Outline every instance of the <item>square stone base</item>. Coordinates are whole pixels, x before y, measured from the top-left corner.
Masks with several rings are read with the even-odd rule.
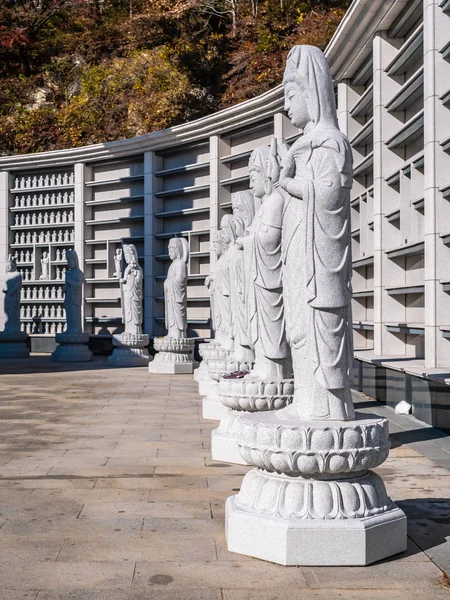
[[[209,378],[210,379],[206,380],[198,381],[198,391],[199,395],[203,396],[207,396],[215,390],[218,386],[218,382],[215,381]]]
[[[114,367],[139,367],[148,366],[150,358],[146,349],[137,349],[135,350],[121,347],[119,348],[115,348],[113,352],[108,359],[108,364]]]
[[[220,401],[217,396],[208,396],[203,398],[202,405],[202,415],[203,419],[220,421],[222,417],[229,413],[231,409],[223,405]]]
[[[8,341],[2,342],[0,339],[0,359],[28,358],[30,354],[28,347],[24,341]]]
[[[226,531],[228,550],[286,566],[364,566],[405,551],[407,543],[407,518],[398,507],[375,516],[357,519],[316,520],[312,519],[284,519],[244,511],[236,506],[235,495],[226,500]]]
[[[89,349],[87,345],[81,344],[70,344],[66,345],[58,345],[56,349],[52,354],[52,362],[88,362],[92,360],[92,353]]]
[[[206,381],[210,379],[206,368],[204,365],[204,363],[200,363],[199,367],[195,369],[194,374],[194,380],[198,383],[202,381],[207,380]]]
[[[236,437],[222,433],[219,429],[214,429],[211,434],[211,456],[214,461],[243,465],[249,465],[241,456]]]
[[[197,364],[197,363],[192,361],[190,362],[177,363],[175,362],[171,363],[153,360],[149,365],[148,369],[150,373],[161,374],[192,374]]]

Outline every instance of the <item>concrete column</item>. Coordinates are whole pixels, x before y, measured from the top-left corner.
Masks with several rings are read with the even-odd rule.
[[[424,199],[425,203],[424,226],[424,243],[425,247],[424,258],[425,302],[424,316],[425,328],[425,368],[434,368],[438,366],[438,340],[442,336],[438,326],[437,303],[439,282],[437,274],[437,267],[436,256],[437,244],[441,242],[438,238],[436,217],[437,213],[438,189],[436,177],[436,155],[439,150],[438,145],[436,127],[436,104],[439,100],[436,91],[436,85],[435,68],[438,51],[436,47],[436,37],[435,26],[437,13],[439,9],[437,0],[424,0],[423,8],[424,26]]]
[[[220,152],[221,142],[220,137],[216,135],[212,135],[210,138],[210,238],[211,242],[216,234],[220,224],[220,210],[219,206],[220,202]],[[210,268],[213,272],[215,265],[216,257],[211,243],[210,245]]]
[[[75,204],[74,211],[74,220],[75,242],[74,248],[78,256],[80,264],[80,268],[84,269],[85,253],[85,186],[86,177],[85,174],[85,167],[84,163],[76,163],[74,166],[74,200]]]
[[[382,77],[383,73],[382,62],[382,44],[381,33],[377,32],[373,40],[373,151],[374,155],[373,164],[373,211],[374,221],[373,238],[374,272],[373,284],[374,288],[374,309],[373,313],[374,327],[374,355],[381,355],[383,343],[383,313],[382,309],[383,293],[383,238],[382,234],[383,220],[382,195],[383,185],[382,160],[383,146],[382,123]]]
[[[154,220],[154,212],[155,212],[153,199],[154,189],[155,158],[153,152],[149,151],[144,153],[144,254],[145,258],[144,267],[144,317],[143,332],[148,334],[154,337],[154,299],[155,295],[154,282],[154,257],[155,253],[154,244],[155,225]]]
[[[349,89],[347,80],[343,80],[338,83],[337,89],[338,93],[337,112],[339,128],[344,134],[348,136],[348,129],[349,107],[349,102],[348,91]]]
[[[279,112],[274,114],[274,135],[277,139],[282,140],[284,140],[286,136],[285,133],[285,120],[286,118],[283,113]]]
[[[6,259],[9,253],[9,198],[10,178],[10,174],[6,171],[2,171],[0,174],[0,289],[3,289],[5,278],[5,266]],[[0,329],[3,329],[4,323],[3,298],[1,299],[0,318]]]
[[[86,274],[85,261],[85,187],[86,176],[84,163],[76,163],[74,167],[74,231],[75,237],[74,248],[78,256],[80,268]],[[83,289],[82,320],[84,331],[85,313],[86,284]]]

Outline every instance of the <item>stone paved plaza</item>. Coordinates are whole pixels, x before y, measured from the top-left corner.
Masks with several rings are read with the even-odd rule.
[[[444,571],[450,572],[449,533],[450,439],[408,417],[397,416],[389,409],[362,397],[356,397],[356,408],[389,416],[393,445],[389,458],[379,470],[390,493],[409,517],[409,552],[366,568],[283,567],[227,552],[224,531],[224,500],[238,490],[247,468],[210,461],[210,432],[218,423],[200,418],[200,401],[192,375],[148,375],[146,368],[112,369],[103,358],[85,365],[52,364],[48,354],[21,361],[1,363],[0,452],[0,600],[228,600],[373,599],[450,599],[450,589]]]

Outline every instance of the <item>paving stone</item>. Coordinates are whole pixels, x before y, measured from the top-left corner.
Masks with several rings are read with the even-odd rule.
[[[69,537],[86,538],[90,539],[110,535],[114,537],[119,533],[140,537],[143,526],[143,519],[140,517],[131,518],[120,515],[115,518],[92,518],[76,519],[72,518],[68,519],[58,518],[36,519],[8,519],[0,529],[0,537],[17,536],[55,535],[65,537]]]
[[[237,561],[224,563],[216,562],[141,562],[137,563],[132,589],[145,591],[149,584],[177,588],[193,587],[210,588],[220,588],[227,587],[232,588],[263,589],[270,585],[274,587],[278,586],[300,588],[309,588],[308,584],[300,568],[286,570],[267,562],[262,565],[260,561]],[[158,583],[159,579],[164,583]]]
[[[129,600],[129,590],[113,590],[109,589],[105,590],[79,589],[73,589],[65,592],[42,590],[38,593],[37,600]]]
[[[79,519],[114,517],[121,513],[126,517],[141,517],[145,518],[180,519],[211,519],[210,505],[206,502],[199,503],[175,502],[157,502],[151,500],[145,503],[139,502],[89,502],[85,503],[79,515]]]
[[[278,587],[261,591],[238,590],[222,589],[222,596],[223,600],[333,600],[337,599],[346,600],[446,600],[449,596],[448,590],[431,588],[426,590],[426,595],[424,595],[424,590],[416,591],[410,589],[402,591],[402,590],[351,590],[334,589],[322,590],[291,590],[293,589],[281,590]]]
[[[396,589],[437,588],[442,587],[442,573],[436,565],[429,560],[410,562],[393,559],[365,567],[304,567],[303,571],[310,587],[314,588],[331,589]]]
[[[156,585],[155,589],[149,585],[146,591],[132,591],[129,597],[129,600],[222,600],[223,597],[220,590],[204,589],[196,587],[194,588],[175,589],[171,588],[167,590],[162,588],[161,585]]]
[[[38,594],[38,590],[2,590],[2,600],[36,600]]]
[[[0,405],[0,511],[9,518],[0,517],[0,600],[147,600],[300,600],[341,598],[347,600],[439,600],[450,597],[449,589],[443,587],[442,573],[433,561],[448,568],[448,496],[449,482],[447,438],[420,440],[433,432],[397,417],[391,428],[393,447],[389,460],[379,469],[391,494],[410,516],[408,552],[368,568],[286,568],[228,552],[224,531],[224,500],[238,491],[248,467],[211,461],[209,449],[212,431],[218,423],[201,419],[201,402],[191,375],[150,377],[145,369],[112,369],[96,359],[85,367],[52,365],[48,356],[30,358],[29,372],[22,373],[17,363],[0,362],[3,395],[9,399]],[[363,400],[366,412],[392,413],[390,408]]]
[[[110,537],[91,539],[92,540],[67,539],[58,556],[58,561],[70,562],[81,561],[111,561],[115,562],[124,561],[138,562],[147,561],[217,561],[214,537],[199,536],[194,543],[186,537],[181,539],[179,535],[171,535],[156,532],[143,538],[138,539],[124,535],[114,539]]]
[[[29,590],[33,586],[38,589],[61,590],[98,588],[109,589],[129,589],[132,580],[134,569],[134,564],[125,562],[110,562],[106,563],[96,562],[76,562],[72,563],[56,562],[13,561],[15,562],[0,562],[0,590],[19,589]]]

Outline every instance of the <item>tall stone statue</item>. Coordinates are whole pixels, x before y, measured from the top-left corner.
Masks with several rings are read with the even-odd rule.
[[[213,460],[245,464],[240,452],[238,443],[242,411],[251,412],[267,411],[283,408],[293,402],[293,389],[291,352],[287,341],[283,297],[282,272],[282,224],[284,201],[277,188],[280,170],[281,153],[288,150],[274,138],[270,146],[258,149],[252,153],[249,164],[250,184],[259,207],[248,229],[249,236],[236,239],[236,247],[241,248],[238,252],[243,262],[243,270],[246,274],[245,296],[246,316],[245,325],[248,332],[249,342],[255,353],[255,363],[252,372],[237,382],[224,376],[219,382],[218,396],[222,404],[232,411],[222,417],[219,427],[212,432],[211,447]],[[233,281],[232,293],[238,286]],[[235,308],[232,315],[236,318]]]
[[[131,244],[123,244],[123,254],[127,266],[122,276],[120,272],[121,266],[116,263],[116,272],[114,276],[120,275],[119,283],[121,292],[122,312],[122,319],[124,327],[124,332],[120,334],[113,334],[112,339],[115,348],[108,360],[110,365],[117,367],[148,366],[150,358],[146,347],[149,343],[149,335],[142,332],[143,314],[143,270],[139,264],[137,251],[135,246]],[[116,249],[115,261],[118,261],[119,253]],[[120,250],[120,262],[122,255],[122,250]]]
[[[154,347],[158,352],[149,367],[149,373],[191,373],[198,366],[193,357],[195,341],[187,336],[187,288],[189,253],[188,241],[184,238],[172,238],[169,242],[168,251],[171,262],[164,285],[165,315],[165,324],[168,334],[162,338],[154,338]]]
[[[246,282],[246,273],[242,245],[238,242],[248,234],[248,228],[255,216],[255,199],[251,192],[239,192],[233,200],[233,216],[229,215],[224,216],[222,220],[222,236],[228,248],[226,256],[228,291],[230,303],[231,336],[234,342],[234,356],[239,363],[246,364],[253,362],[254,357],[248,319],[248,282]]]
[[[228,372],[236,372],[241,366],[246,367],[241,362],[237,361],[233,352],[233,336],[231,318],[231,312],[227,310],[229,306],[229,295],[223,295],[224,289],[230,287],[223,285],[223,277],[226,273],[227,266],[223,263],[224,249],[229,245],[224,240],[223,230],[219,230],[213,233],[212,246],[216,257],[215,270],[205,279],[205,284],[208,288],[210,293],[210,303],[212,319],[212,326],[216,337],[208,343],[199,344],[199,352],[203,359],[199,369],[195,371],[194,378],[198,383],[198,390],[200,395],[204,396],[202,403],[202,412],[203,418],[216,420],[221,418],[222,414],[228,410],[221,403],[217,394],[218,382],[222,374]],[[229,233],[235,238],[234,233]]]
[[[217,293],[214,274],[212,273],[205,278],[205,285],[208,289],[210,294],[210,305],[212,321],[212,328],[216,333],[220,327],[221,317],[220,312],[218,309],[218,302],[216,298],[216,293]],[[221,235],[218,230],[213,237],[212,244],[216,258],[217,263],[223,252],[223,245]]]
[[[67,265],[67,269],[65,277],[64,292],[64,306],[66,314],[66,332],[72,334],[82,333],[82,323],[81,319],[82,305],[82,292],[84,281],[84,276],[79,267],[79,263],[77,253],[73,250],[68,250],[66,254]]]
[[[87,345],[89,341],[89,334],[83,332],[82,317],[83,292],[84,276],[82,271],[79,267],[79,260],[76,251],[70,249],[66,251],[67,268],[65,271],[65,283],[63,288],[64,294],[64,307],[66,315],[66,330],[61,333],[56,333],[55,341],[59,344],[52,355],[52,360],[56,362],[83,362],[92,360],[92,354]]]
[[[189,249],[187,240],[184,238],[172,238],[169,242],[168,250],[171,263],[164,285],[165,313],[165,324],[167,331],[167,337],[174,339],[186,338],[187,326],[187,267],[189,259]]]
[[[291,377],[292,371],[290,352],[286,339],[285,315],[282,291],[282,254],[281,250],[284,201],[275,185],[279,178],[280,151],[285,148],[274,137],[270,148],[257,149],[252,154],[249,162],[250,184],[256,197],[260,199],[261,205],[249,229],[250,235],[242,240],[244,248],[248,248],[250,259],[248,266],[249,279],[247,308],[251,340],[256,354],[255,368],[252,375],[263,379],[273,377],[284,379]]]
[[[18,269],[14,258],[10,254],[6,262],[6,272],[5,283],[3,288],[4,300],[5,328],[0,334],[0,358],[10,359],[21,358],[27,358],[29,355],[29,350],[26,343],[28,338],[28,333],[21,331],[20,314],[20,306],[22,282],[22,276]]]
[[[122,276],[122,266],[123,252],[121,248],[117,248],[114,256],[114,260],[115,270],[113,276],[120,279]]]
[[[4,331],[10,333],[16,333],[21,331],[20,320],[20,303],[22,284],[22,276],[18,270],[15,260],[10,255],[6,262],[6,273],[5,284],[3,289],[4,297],[4,302],[5,324]]]
[[[135,246],[131,244],[123,244],[125,261],[127,265],[120,281],[122,300],[122,309],[123,321],[125,328],[125,332],[134,335],[138,335],[142,334],[143,311],[142,309],[143,295],[143,272],[138,262],[137,252]]]
[[[350,190],[352,186],[352,151],[347,139],[338,129],[334,98],[334,92],[328,71],[321,73],[324,61],[322,53],[297,49],[291,55],[286,68],[284,81],[287,112],[293,124],[304,131],[304,135],[293,144],[284,163],[279,182],[287,197],[283,223],[285,242],[284,269],[284,284],[289,340],[293,353],[296,386],[295,397],[295,411],[303,418],[338,419],[352,419],[354,414],[350,390],[350,374],[353,358],[351,308],[351,280],[352,270],[351,255]],[[306,93],[300,93],[302,86],[306,86]]]
[[[41,262],[41,272],[40,279],[42,280],[46,280],[50,279],[49,272],[49,261],[50,263],[48,252],[44,251],[42,255]]]
[[[282,410],[240,416],[239,446],[243,459],[256,467],[245,475],[239,494],[226,499],[227,544],[229,550],[286,565],[365,565],[406,550],[406,516],[388,497],[382,479],[371,470],[385,461],[390,450],[387,419],[364,414],[355,414],[350,393],[350,371],[352,360],[351,322],[351,262],[350,189],[352,185],[352,155],[349,143],[338,127],[332,78],[324,54],[313,46],[295,46],[289,54],[284,75],[285,108],[293,125],[303,131],[303,135],[293,144],[284,160],[279,182],[284,198],[284,211],[282,223],[283,285],[287,334],[293,357],[295,393],[293,403]]]

